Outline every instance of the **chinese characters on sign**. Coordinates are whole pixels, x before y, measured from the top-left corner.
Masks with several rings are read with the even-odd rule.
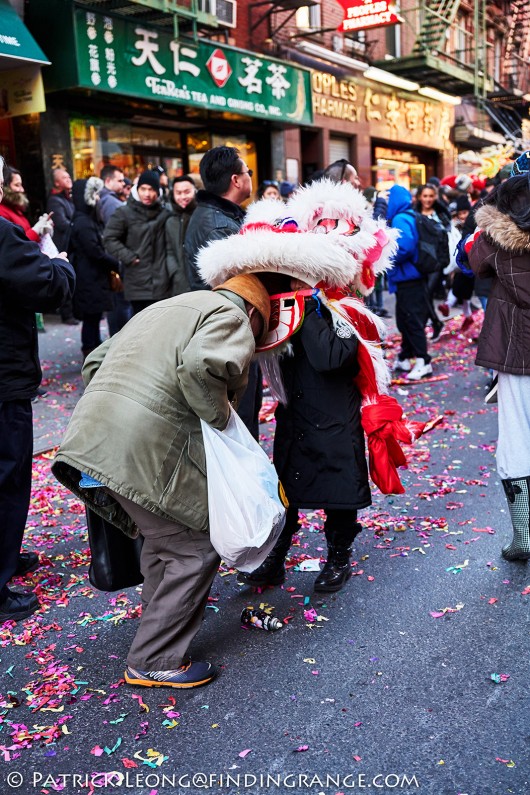
[[[103,79],[110,89],[115,89],[118,84],[116,74],[116,59],[115,50],[110,46],[114,43],[113,28],[113,20],[109,17],[101,18],[91,12],[85,13],[87,47],[89,62],[90,81],[94,87],[100,87]],[[102,19],[102,25],[98,28],[97,21]],[[102,77],[102,64],[104,64],[104,77]]]
[[[396,139],[403,138],[415,143],[423,144],[427,135],[432,146],[443,148],[449,140],[451,121],[451,112],[447,107],[438,103],[413,99],[390,89],[378,91],[364,81],[341,80],[327,73],[313,72],[312,78],[313,96],[313,108],[315,115],[357,123],[368,122],[372,125],[373,134]]]
[[[212,109],[298,123],[312,123],[310,78],[308,70],[262,56],[204,40],[194,41],[176,40],[168,33],[141,26],[130,21],[75,9],[79,80],[81,85],[107,91],[117,89],[124,94],[184,103]]]

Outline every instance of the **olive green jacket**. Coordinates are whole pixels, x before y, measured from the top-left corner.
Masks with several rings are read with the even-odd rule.
[[[95,350],[86,360],[82,373],[87,387],[76,407],[52,467],[55,477],[98,513],[131,536],[138,534],[134,523],[104,488],[79,488],[80,473],[86,473],[110,489],[158,515],[204,532],[208,532],[208,507],[205,457],[200,419],[222,431],[229,421],[230,402],[236,402],[246,387],[249,364],[255,350],[255,342],[242,299],[232,294],[198,291],[158,302],[137,315],[117,334]]]

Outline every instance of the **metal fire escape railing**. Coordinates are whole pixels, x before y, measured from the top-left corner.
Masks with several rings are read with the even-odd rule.
[[[507,83],[512,90],[527,94],[530,89],[530,4],[529,0],[513,0],[511,4],[511,15],[509,31],[506,40],[506,45],[504,61],[504,76]]]
[[[428,52],[435,53],[446,52],[446,31],[454,24],[461,0],[435,0],[435,2],[422,2],[419,7],[420,19],[420,27],[413,50],[414,53]]]

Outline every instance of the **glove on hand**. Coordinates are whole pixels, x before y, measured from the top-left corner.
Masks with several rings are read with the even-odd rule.
[[[53,235],[54,226],[52,221],[48,214],[42,214],[38,220],[32,228],[40,237],[47,233]]]

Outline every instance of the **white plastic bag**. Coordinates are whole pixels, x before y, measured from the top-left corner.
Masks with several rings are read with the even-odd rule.
[[[38,244],[41,251],[45,254],[50,258],[56,258],[59,252],[53,240],[51,235],[49,233],[45,233],[41,238]]]
[[[233,410],[227,427],[222,433],[201,420],[206,458],[210,533],[212,545],[227,564],[245,572],[252,572],[262,563],[277,541],[285,522],[285,508],[280,495],[281,488],[276,471],[265,452],[255,440],[237,414]]]

